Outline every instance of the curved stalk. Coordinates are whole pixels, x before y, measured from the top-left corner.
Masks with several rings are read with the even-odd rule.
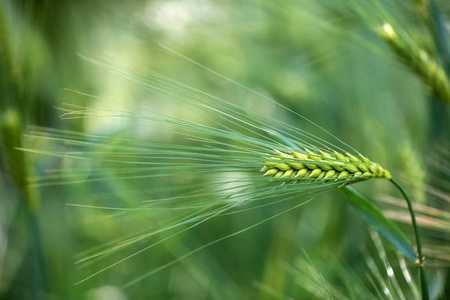
[[[415,235],[417,246],[418,258],[419,272],[421,284],[422,296],[422,300],[429,300],[429,295],[428,288],[424,266],[425,262],[422,253],[421,242],[417,224],[415,216],[415,213],[413,209],[412,204],[404,189],[392,178],[390,180],[397,188],[401,193],[406,200],[411,217]]]

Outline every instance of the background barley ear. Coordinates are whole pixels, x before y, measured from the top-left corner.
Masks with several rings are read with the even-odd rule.
[[[30,18],[29,3],[12,3],[5,1],[0,4],[0,87],[1,91],[0,104],[0,208],[0,234],[2,242],[0,248],[0,298],[10,299],[27,298],[46,299],[48,290],[46,267],[43,249],[43,241],[42,226],[40,218],[41,208],[38,191],[30,187],[28,179],[34,174],[34,162],[30,157],[18,149],[25,147],[25,136],[29,123],[36,121],[39,109],[34,106],[38,100],[39,89],[38,84],[42,63],[45,59],[41,37],[34,34],[29,24]],[[23,9],[22,13],[17,13],[16,7]]]
[[[431,91],[431,93],[441,100],[450,105],[450,85],[448,77],[444,68],[436,57],[433,56],[424,49],[419,47],[412,39],[403,32],[397,32],[389,23],[385,23],[379,30],[380,35],[390,46],[397,55],[404,63],[408,67],[419,75]]]

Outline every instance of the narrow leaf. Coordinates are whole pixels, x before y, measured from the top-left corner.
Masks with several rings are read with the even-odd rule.
[[[361,214],[365,221],[371,225],[383,236],[389,241],[408,259],[413,262],[417,260],[416,253],[412,247],[410,242],[404,233],[375,206],[366,198],[351,187],[340,187],[340,192],[347,196],[351,204],[356,210],[357,212]]]

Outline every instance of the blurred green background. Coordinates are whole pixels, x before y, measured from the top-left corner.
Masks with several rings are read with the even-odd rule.
[[[57,168],[60,161],[42,156],[29,156],[15,148],[31,147],[26,135],[34,125],[89,133],[114,134],[116,127],[102,119],[61,120],[58,108],[63,103],[101,107],[101,102],[64,90],[70,89],[120,101],[134,107],[145,106],[178,115],[177,107],[158,102],[159,97],[134,88],[126,81],[106,72],[83,58],[107,55],[158,72],[213,95],[256,108],[275,118],[294,124],[318,136],[324,135],[317,127],[300,122],[255,94],[217,76],[160,46],[164,45],[261,94],[269,97],[315,122],[389,170],[393,176],[400,178],[415,201],[443,212],[423,221],[425,255],[430,256],[430,279],[437,300],[449,295],[448,264],[450,260],[449,237],[449,172],[443,166],[449,162],[449,105],[434,95],[421,76],[403,60],[377,32],[385,22],[392,24],[399,34],[411,39],[445,67],[445,61],[422,13],[428,1],[281,1],[223,1],[201,0],[171,1],[50,1],[3,0],[0,4],[0,121],[1,128],[0,187],[0,299],[308,299],[321,297],[308,282],[314,272],[306,268],[305,258],[339,291],[334,296],[341,299],[362,299],[360,295],[351,295],[348,286],[366,286],[359,292],[377,296],[367,277],[368,269],[364,251],[377,255],[364,222],[337,191],[324,195],[309,204],[237,236],[207,248],[127,288],[120,287],[126,282],[213,240],[269,217],[286,207],[282,204],[213,220],[78,285],[73,284],[102,267],[74,263],[89,249],[105,245],[132,231],[159,222],[142,212],[128,215],[71,207],[65,203],[93,202],[103,197],[112,203],[132,205],[140,201],[128,183],[112,176],[107,186],[67,185],[31,188],[26,179],[41,175],[51,168]],[[377,201],[385,195],[399,196],[387,182],[374,180],[356,187],[369,198]],[[450,6],[444,1],[435,5],[446,31]],[[390,217],[401,221],[400,212],[379,201]],[[147,246],[145,239],[130,249],[128,255]],[[411,226],[400,225],[411,238]],[[142,132],[133,137],[151,136],[151,132]],[[111,256],[109,265],[124,256]],[[432,249],[441,249],[438,257],[433,257]],[[389,256],[395,252],[387,245]]]

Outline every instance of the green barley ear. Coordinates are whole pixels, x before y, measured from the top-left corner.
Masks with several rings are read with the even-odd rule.
[[[448,104],[450,103],[450,83],[444,69],[435,58],[431,57],[429,53],[422,49],[408,37],[401,35],[395,31],[391,24],[385,23],[378,31],[379,35],[385,40],[403,62],[408,67],[421,77],[424,82],[430,89],[432,93],[440,99]]]
[[[262,169],[265,172],[263,176],[271,176],[277,178],[282,178],[288,181],[293,180],[297,182],[333,183],[338,182],[347,185],[367,180],[371,178],[380,178],[391,179],[390,173],[378,164],[371,161],[360,154],[358,158],[348,153],[344,154],[335,151],[331,152],[320,150],[316,152],[312,151],[304,147],[304,153],[293,151],[289,154],[276,150],[279,157],[268,157]]]

